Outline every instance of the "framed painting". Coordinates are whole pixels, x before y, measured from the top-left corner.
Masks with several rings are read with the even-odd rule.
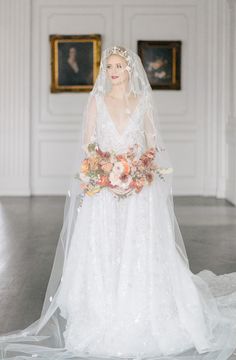
[[[148,77],[152,89],[181,90],[181,41],[151,41],[139,40],[137,43],[137,52],[141,59],[143,65]]]
[[[97,34],[93,34],[89,35],[50,35],[51,55],[51,93],[62,92],[87,92],[91,91],[98,73],[101,57],[101,35]]]

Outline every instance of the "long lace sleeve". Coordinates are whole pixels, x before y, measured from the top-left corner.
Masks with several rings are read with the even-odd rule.
[[[153,117],[153,113],[151,110],[147,110],[144,116],[144,127],[146,142],[147,148],[157,147],[157,130],[155,126]]]
[[[87,148],[88,144],[94,142],[96,139],[96,128],[97,108],[96,101],[95,97],[91,97],[91,99],[87,106],[87,107],[84,114],[84,123],[82,133],[82,147],[86,152]]]

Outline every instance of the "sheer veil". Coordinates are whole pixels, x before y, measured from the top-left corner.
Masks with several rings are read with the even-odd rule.
[[[56,359],[89,358],[89,354],[81,354],[81,357],[72,353],[65,348],[63,333],[66,327],[66,320],[61,314],[57,302],[60,291],[60,285],[63,280],[63,270],[66,265],[72,237],[76,222],[83,208],[84,194],[78,174],[82,161],[87,155],[88,147],[92,142],[96,142],[96,119],[97,109],[95,100],[97,96],[105,96],[110,90],[111,85],[106,75],[108,57],[112,54],[117,54],[124,58],[126,62],[125,69],[128,75],[128,87],[125,96],[129,105],[129,95],[138,96],[146,108],[145,117],[145,134],[149,147],[154,147],[158,151],[154,161],[163,171],[163,177],[156,180],[161,188],[166,201],[170,218],[171,230],[174,235],[175,247],[184,265],[189,269],[189,264],[183,240],[174,211],[172,188],[173,175],[175,171],[161,133],[157,105],[153,98],[152,90],[145,71],[138,55],[130,49],[115,46],[105,49],[102,53],[99,72],[93,88],[89,94],[83,111],[82,126],[77,145],[77,150],[65,201],[63,223],[55,254],[54,260],[44,300],[40,317],[26,328],[21,330],[17,330],[0,336],[1,359],[27,359],[33,357],[37,357],[41,359]],[[222,360],[227,359],[227,355],[232,353],[236,342],[234,333],[230,322],[228,326],[220,328],[219,335],[224,343],[224,347],[217,350],[212,353],[199,354],[196,349],[184,354],[165,357],[152,357],[157,359],[214,360]],[[194,277],[197,284],[204,293],[205,300],[208,296],[212,305],[216,305],[203,278],[208,279],[205,272],[202,277]],[[236,297],[235,295],[234,313],[230,307],[236,323]]]

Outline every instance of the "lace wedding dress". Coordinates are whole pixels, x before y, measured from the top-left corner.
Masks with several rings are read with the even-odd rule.
[[[81,193],[76,179],[68,193],[63,226],[45,299],[41,317],[26,329],[0,336],[0,359],[28,359],[35,356],[41,359],[135,359],[222,360],[229,359],[236,347],[236,273],[218,276],[206,269],[195,275],[190,270],[181,236],[173,209],[171,187],[167,176],[165,183],[157,176],[149,185],[145,185],[140,192],[119,200],[110,189],[105,187],[92,196],[84,196],[81,206]],[[157,139],[156,127],[152,127],[151,121],[152,117],[147,117],[148,107],[147,96],[139,96],[139,101],[131,113],[127,124],[122,132],[118,130],[107,106],[101,87],[104,61],[110,52],[103,51],[101,69],[91,97],[95,100],[96,116],[85,116],[88,137],[86,143],[96,141],[102,151],[114,150],[117,154],[127,152],[129,147],[138,144],[139,156]],[[137,55],[130,50],[126,58],[136,77],[130,82],[138,88],[150,93],[150,88]],[[164,158],[161,151],[158,161]],[[137,77],[142,80],[138,84]]]
[[[227,312],[227,307],[231,302],[236,306],[236,276],[234,282],[234,292],[225,305],[224,298],[219,297],[218,302],[222,311],[229,315],[229,319],[221,317],[214,298],[201,278],[189,271],[174,247],[173,235],[165,197],[158,185],[150,184],[137,195],[118,202],[106,188],[92,197],[85,197],[83,205],[83,210],[76,225],[58,299],[58,305],[67,321],[67,326],[64,335],[67,348],[75,351],[94,355],[131,357],[135,354],[150,356],[177,353],[195,347],[200,354],[216,346],[223,345],[227,338],[217,339],[217,334],[225,330],[225,335],[232,314]],[[143,117],[145,107],[142,101],[138,104],[122,134],[119,133],[109,113],[102,96],[96,97],[98,111],[97,122],[97,142],[103,151],[113,149],[119,153],[127,151],[127,147],[136,143],[141,144],[140,151],[145,151],[145,143]],[[77,242],[77,229],[79,229],[81,241]],[[234,321],[236,326],[236,312],[234,312]],[[224,343],[216,343],[220,340]]]

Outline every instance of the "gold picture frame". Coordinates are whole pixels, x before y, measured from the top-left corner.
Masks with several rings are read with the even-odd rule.
[[[52,93],[65,92],[88,92],[92,90],[95,81],[98,74],[101,57],[101,34],[79,35],[66,35],[50,34],[51,58],[51,85],[50,89]]]
[[[181,52],[182,42],[177,40],[169,41],[159,41],[137,40],[137,52],[140,57],[145,70],[152,89],[165,90],[181,90]]]

